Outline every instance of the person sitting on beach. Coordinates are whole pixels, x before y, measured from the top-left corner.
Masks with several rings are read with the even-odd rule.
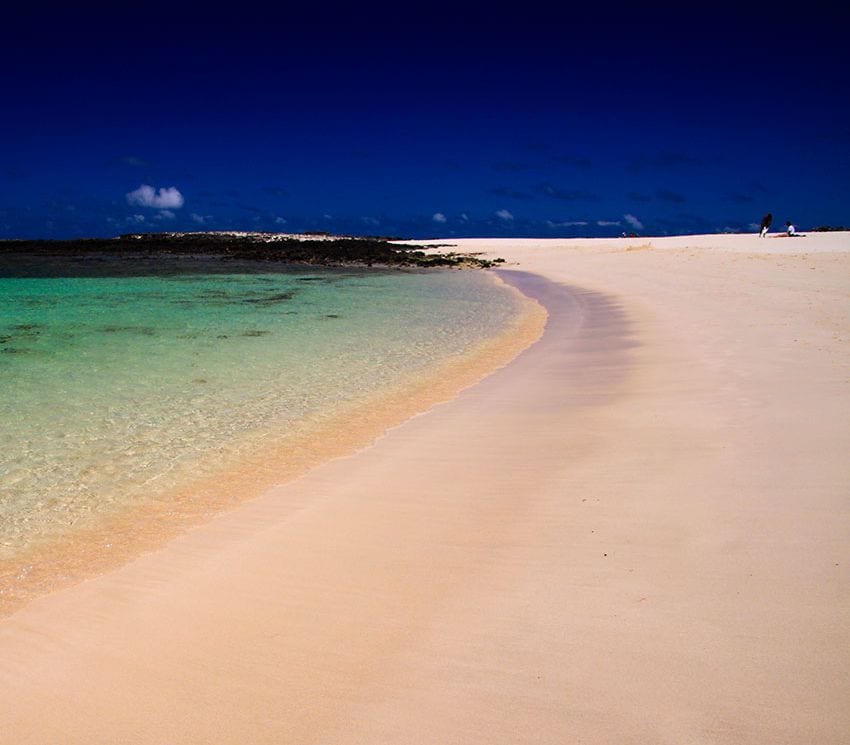
[[[795,226],[789,221],[786,221],[786,225],[787,235],[790,237],[802,237],[802,234],[797,233]]]
[[[772,223],[773,218],[772,213],[768,213],[761,219],[760,232],[760,237],[765,237]]]

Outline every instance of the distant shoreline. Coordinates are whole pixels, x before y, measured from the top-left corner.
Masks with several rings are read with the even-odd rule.
[[[13,240],[0,240],[0,262],[7,264],[16,257],[35,256],[133,259],[165,256],[184,257],[214,257],[228,261],[266,262],[334,266],[439,267],[474,267],[481,268],[493,266],[498,260],[481,259],[469,254],[423,252],[424,246],[392,243],[390,238],[334,236],[323,234],[291,234],[224,232],[200,233],[151,233],[127,234],[112,238]]]

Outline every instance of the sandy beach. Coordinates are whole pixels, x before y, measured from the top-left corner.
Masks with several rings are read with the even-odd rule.
[[[797,238],[738,235],[578,240],[478,239],[434,241],[505,260],[500,276],[547,309],[548,322],[541,339],[481,381],[391,429],[370,446],[329,461],[107,573],[34,601],[0,622],[0,743],[343,743],[619,743],[748,743],[841,745],[850,727],[850,233],[817,233]]]

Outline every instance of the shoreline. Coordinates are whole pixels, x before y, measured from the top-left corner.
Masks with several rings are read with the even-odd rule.
[[[206,475],[165,491],[146,504],[102,517],[92,524],[47,541],[41,541],[17,555],[0,561],[0,620],[35,599],[115,569],[140,555],[160,548],[176,536],[263,494],[273,487],[295,479],[324,462],[356,452],[370,444],[397,425],[444,400],[448,400],[508,362],[541,335],[546,313],[529,298],[521,299],[525,307],[501,335],[478,343],[464,355],[449,358],[426,372],[406,377],[389,389],[344,404],[332,416],[302,423],[292,431],[280,432],[273,445],[252,443],[251,448],[231,446],[229,454],[216,469],[202,468]],[[491,280],[509,288],[517,299],[523,295],[495,274],[491,274]]]
[[[407,420],[353,455],[331,460],[108,574],[37,600],[0,623],[0,695],[17,706],[0,714],[0,728],[20,744],[118,741],[508,743],[616,742],[817,743],[840,745],[849,727],[850,572],[850,477],[845,458],[850,449],[850,233],[775,243],[748,236],[597,240],[458,240],[464,249],[506,256],[505,274],[547,307],[549,317],[542,337],[501,368],[449,400]]]

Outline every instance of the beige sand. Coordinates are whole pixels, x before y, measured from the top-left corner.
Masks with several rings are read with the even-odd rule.
[[[0,743],[527,743],[846,743],[850,721],[850,233],[781,240],[739,236],[593,241],[463,241],[459,246],[506,258],[506,277],[546,304],[551,316],[543,338],[511,363],[454,399],[408,421],[352,457],[332,461],[114,571],[37,601],[0,623]]]

